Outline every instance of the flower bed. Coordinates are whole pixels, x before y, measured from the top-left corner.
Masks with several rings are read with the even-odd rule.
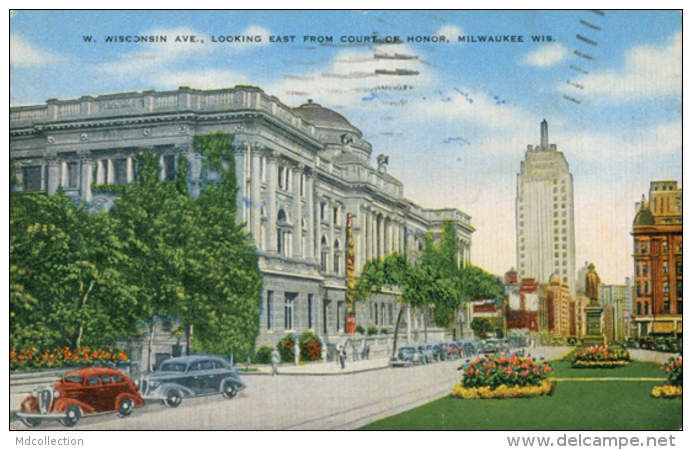
[[[572,364],[572,368],[612,368],[624,366],[631,363],[631,358],[628,351],[609,347],[596,346],[580,350],[574,357]]]
[[[554,380],[545,380],[536,386],[511,386],[502,385],[496,388],[485,387],[473,388],[464,388],[462,383],[455,385],[452,391],[452,396],[468,399],[494,399],[517,398],[524,398],[545,395],[552,395],[556,384]]]
[[[72,350],[67,347],[60,348],[46,349],[39,351],[33,346],[22,349],[13,349],[10,353],[10,370],[30,370],[45,369],[94,364],[110,363],[114,364],[121,361],[128,361],[129,357],[120,349],[116,347],[110,347],[107,349],[92,349],[88,346],[76,350]]]
[[[514,353],[510,356],[497,356],[490,358],[483,356],[478,357],[467,366],[463,367],[464,375],[462,382],[454,386],[452,393],[453,396],[464,398],[520,398],[541,395],[547,395],[552,393],[554,389],[554,382],[546,379],[546,375],[552,371],[551,367],[544,363],[540,364],[529,358],[519,358]]]
[[[682,369],[682,356],[677,356],[675,357],[670,357],[667,362],[663,363],[660,368],[666,372],[666,385],[662,386],[655,386],[652,392],[652,396],[656,398],[677,398],[682,397],[683,374]]]

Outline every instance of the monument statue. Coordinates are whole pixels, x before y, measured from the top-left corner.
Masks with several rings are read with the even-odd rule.
[[[592,262],[591,264],[589,264],[585,282],[586,295],[590,300],[590,305],[599,305],[599,293],[600,279],[597,272],[595,270],[595,266]]]

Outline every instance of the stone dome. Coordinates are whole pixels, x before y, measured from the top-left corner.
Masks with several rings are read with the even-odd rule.
[[[643,226],[654,225],[654,218],[650,210],[646,207],[641,207],[637,213],[634,222],[634,226]]]
[[[559,276],[555,273],[554,273],[550,276],[549,281],[549,283],[552,284],[561,284],[561,282]]]
[[[362,137],[361,131],[355,127],[342,115],[332,110],[325,108],[309,99],[308,102],[292,109],[293,111],[308,122],[319,128],[323,128],[327,129],[352,132]]]

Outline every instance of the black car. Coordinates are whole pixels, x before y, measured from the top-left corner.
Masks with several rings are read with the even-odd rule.
[[[441,361],[445,359],[445,352],[440,345],[436,344],[430,344],[425,347],[432,351],[434,360],[439,361]]]
[[[162,400],[166,406],[174,408],[180,405],[181,399],[214,394],[221,394],[226,398],[230,399],[235,397],[239,391],[245,389],[246,385],[240,378],[236,370],[227,359],[212,355],[193,355],[169,359],[163,362],[158,371],[150,373],[139,380],[139,391],[145,400]]]

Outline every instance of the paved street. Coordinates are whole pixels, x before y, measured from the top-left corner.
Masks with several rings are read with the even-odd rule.
[[[457,370],[460,361],[449,361],[417,367],[403,368],[390,368],[333,376],[321,374],[287,375],[275,377],[265,376],[244,376],[248,388],[231,401],[219,396],[184,400],[180,407],[173,409],[151,402],[124,420],[113,414],[84,417],[75,428],[89,430],[123,430],[202,429],[222,430],[237,429],[321,430],[336,429],[354,429],[378,419],[402,412],[448,394],[461,375]],[[545,347],[531,350],[532,356],[548,358],[557,357],[569,351],[569,347]],[[41,429],[64,429],[61,424],[48,422],[41,425]],[[20,421],[14,421],[9,425],[13,429],[26,429]],[[376,362],[362,362],[374,366]]]

